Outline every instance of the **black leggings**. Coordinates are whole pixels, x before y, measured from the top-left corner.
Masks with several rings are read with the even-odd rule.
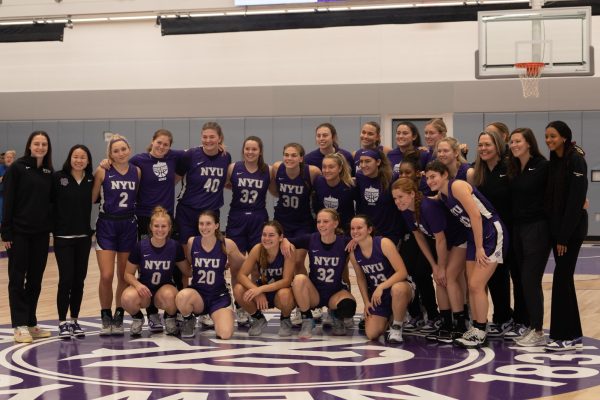
[[[41,284],[47,261],[49,244],[49,233],[26,235],[15,233],[13,239],[8,261],[9,291],[9,300],[12,324],[13,327],[24,326],[37,326],[36,310],[41,288]]]
[[[80,310],[83,295],[84,283],[87,274],[89,257],[91,245],[91,236],[77,238],[67,238],[55,237],[54,242],[54,247],[59,273],[59,280],[57,296],[57,305],[59,321],[65,321],[68,309],[72,318],[77,318]]]
[[[408,310],[412,317],[417,317],[421,315],[419,304],[419,299],[428,314],[428,320],[436,319],[439,315],[432,276],[432,269],[424,255],[422,253],[412,233],[410,237],[403,241],[400,248],[400,253],[406,266],[408,274],[411,276],[416,286],[416,291],[414,299],[409,306]]]

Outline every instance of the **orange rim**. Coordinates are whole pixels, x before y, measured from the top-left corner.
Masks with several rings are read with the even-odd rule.
[[[546,65],[542,62],[525,62],[521,63],[516,63],[514,64],[515,68],[519,69],[523,69],[525,70],[527,75],[530,76],[537,76],[545,66]]]

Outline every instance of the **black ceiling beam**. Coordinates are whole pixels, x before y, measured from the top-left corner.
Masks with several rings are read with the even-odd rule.
[[[33,23],[35,24],[13,25],[0,25],[0,42],[6,43],[9,42],[26,42],[49,41],[63,41],[65,24],[49,23]]]

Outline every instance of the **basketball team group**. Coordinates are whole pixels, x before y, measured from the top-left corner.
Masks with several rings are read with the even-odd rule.
[[[28,138],[24,154],[7,168],[3,178],[4,199],[1,232],[8,254],[9,300],[15,342],[28,343],[53,334],[37,324],[36,311],[48,255],[50,232],[59,273],[57,293],[58,336],[65,339],[86,334],[78,322],[93,235],[90,222],[93,204],[98,203],[99,213],[95,226],[95,248],[99,269],[100,335],[124,335],[124,312],[131,314],[130,336],[140,336],[144,329],[189,338],[209,326],[221,340],[232,338],[235,324],[247,327],[248,337],[260,336],[267,327],[266,309],[279,309],[278,337],[312,338],[317,324],[323,324],[323,335],[343,336],[354,326],[358,300],[364,311],[357,328],[370,340],[384,340],[391,345],[403,343],[403,333],[417,333],[432,341],[470,348],[485,346],[490,339],[511,341],[523,347],[543,346],[548,352],[582,349],[582,333],[574,280],[577,257],[587,232],[587,169],[583,150],[574,143],[570,127],[562,121],[551,121],[544,130],[549,157],[544,156],[531,129],[519,127],[511,132],[504,123],[491,123],[479,134],[474,162],[466,162],[467,147],[448,135],[442,118],[426,122],[423,140],[412,122],[400,122],[395,132],[396,148],[382,147],[379,123],[367,121],[360,130],[360,149],[351,152],[339,147],[336,127],[326,122],[315,128],[316,149],[308,153],[298,142],[284,145],[281,160],[269,165],[264,162],[262,140],[255,135],[244,138],[240,162],[227,149],[219,123],[207,121],[201,129],[201,146],[184,151],[173,149],[173,134],[164,128],[156,131],[145,153],[133,155],[127,138],[114,134],[108,142],[107,155],[94,170],[90,151],[84,144],[73,145],[60,171],[52,166],[52,146],[47,132],[35,131]],[[551,251],[555,259],[549,336],[543,330],[544,307],[542,279]],[[220,215],[225,189],[232,192],[228,215]],[[269,218],[266,205],[269,192],[275,199],[273,220]],[[357,285],[360,299],[352,294],[351,284]],[[356,280],[350,283],[350,267]],[[228,219],[223,233],[221,220]]]

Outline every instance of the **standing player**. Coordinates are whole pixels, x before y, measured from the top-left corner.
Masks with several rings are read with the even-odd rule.
[[[346,232],[349,232],[350,221],[355,214],[355,203],[358,195],[355,184],[350,173],[349,166],[343,156],[338,153],[334,153],[324,156],[322,163],[322,176],[317,176],[314,183],[315,197],[314,208],[316,213],[324,208],[330,208],[336,210],[340,217],[341,228]]]
[[[420,166],[418,170],[423,170],[429,158],[429,153],[425,150],[421,150],[421,138],[417,127],[412,123],[408,121],[403,121],[397,126],[396,133],[396,141],[397,147],[386,154],[392,167],[393,173],[399,173],[400,164],[408,153],[417,152]]]
[[[450,180],[448,168],[439,161],[433,161],[428,164],[426,168],[427,183],[433,191],[438,191],[441,199],[453,215],[468,229],[467,242],[467,277],[470,303],[473,319],[473,326],[461,337],[454,341],[457,345],[467,348],[478,348],[484,345],[487,340],[486,332],[488,305],[487,283],[494,272],[498,263],[502,263],[506,245],[506,233],[497,213],[485,198],[467,182],[455,179]]]
[[[181,337],[193,337],[196,323],[194,315],[209,314],[214,322],[214,326],[217,337],[221,339],[230,339],[233,333],[234,321],[234,315],[231,308],[231,296],[225,280],[225,272],[230,264],[234,270],[239,270],[245,258],[231,239],[224,238],[221,233],[218,215],[215,211],[207,210],[201,212],[198,221],[198,228],[201,236],[189,237],[186,256],[192,267],[192,279],[190,287],[183,289],[177,294],[176,301],[177,308],[184,317],[181,333]]]
[[[138,168],[129,163],[129,158],[131,151],[129,144],[123,136],[113,135],[108,144],[108,156],[112,164],[108,171],[101,167],[96,170],[91,200],[95,202],[100,196],[100,211],[96,225],[96,253],[100,271],[99,290],[102,324],[100,335],[123,335],[123,316],[124,310],[121,306],[121,296],[127,285],[124,279],[124,274],[129,253],[134,247],[137,240],[137,225],[135,215],[135,201],[141,173]],[[115,295],[116,309],[114,318],[112,314],[113,292],[112,288],[115,266],[115,258],[117,265],[117,287]]]
[[[234,296],[236,300],[252,317],[252,324],[248,332],[249,336],[259,336],[267,322],[261,310],[275,307],[281,310],[280,325],[278,336],[287,337],[291,336],[292,324],[290,318],[291,311],[296,306],[291,288],[294,270],[294,254],[284,257],[280,249],[280,245],[283,239],[283,231],[281,225],[276,221],[270,221],[263,225],[261,242],[253,247],[241,268],[238,278],[238,283],[234,288]],[[252,281],[252,276],[258,276],[257,281]]]
[[[408,280],[408,275],[403,262],[394,244],[389,239],[373,235],[373,226],[366,215],[358,215],[351,220],[351,235],[358,245],[350,255],[350,259],[355,271],[360,292],[364,303],[365,325],[365,334],[369,340],[375,340],[383,333],[388,325],[389,318],[393,315],[393,321],[387,334],[386,340],[391,343],[402,343],[402,326],[405,316],[407,307],[414,295],[414,288]]]
[[[442,324],[438,332],[432,338],[444,343],[450,343],[456,338],[460,337],[466,330],[467,315],[464,311],[464,304],[465,294],[460,281],[464,279],[467,234],[466,229],[453,217],[439,200],[424,196],[418,189],[415,179],[399,178],[392,186],[392,191],[396,205],[402,211],[402,215],[407,225],[412,231],[419,248],[429,264],[420,263],[422,268],[427,270],[416,273],[432,273],[436,284],[436,295],[442,320]]]
[[[283,153],[283,161],[274,162],[272,169],[272,178],[270,188],[270,192],[278,198],[275,206],[274,217],[283,227],[286,236],[295,237],[314,232],[314,222],[310,207],[310,198],[314,180],[321,173],[317,167],[306,165],[303,160],[305,152],[303,147],[297,143],[289,143],[284,146]],[[295,274],[306,273],[304,262],[306,251],[298,250],[296,254]]]
[[[132,336],[141,334],[144,318],[140,308],[146,308],[152,303],[157,307],[164,310],[165,330],[167,334],[177,334],[175,298],[178,292],[174,280],[173,272],[176,266],[186,278],[191,276],[190,266],[186,259],[182,248],[178,242],[168,237],[172,228],[171,218],[166,209],[159,206],[154,209],[150,218],[149,225],[150,238],[143,239],[135,245],[134,250],[130,253],[124,277],[125,280],[130,286],[124,290],[121,301],[124,309],[132,315],[133,319],[130,330]],[[148,314],[150,332],[162,332],[163,328],[162,324],[158,325],[153,323],[150,317],[155,314]],[[138,272],[138,277],[134,276]]]
[[[361,148],[353,153],[353,159],[356,172],[361,171],[360,159],[361,155],[361,150],[369,150],[380,151],[386,154],[392,150],[390,147],[381,145],[381,129],[379,123],[374,121],[370,121],[362,125],[360,135],[360,144]]]
[[[220,125],[215,122],[207,122],[202,126],[201,137],[202,146],[191,149],[185,152],[177,165],[176,174],[183,176],[182,189],[178,196],[178,202],[176,212],[176,223],[180,231],[179,240],[185,247],[190,237],[199,235],[197,221],[201,212],[205,210],[211,210],[218,214],[224,203],[223,191],[225,186],[228,168],[231,163],[231,155],[223,150],[224,136]]]
[[[438,141],[436,148],[437,159],[446,165],[450,173],[450,177],[466,181],[467,179],[467,172],[470,168],[470,164],[467,163],[460,150],[460,144],[454,137],[445,137]]]
[[[54,248],[59,274],[59,279],[57,297],[57,306],[59,321],[59,337],[84,336],[83,330],[77,321],[82,301],[84,286],[84,281],[87,275],[92,233],[90,226],[92,189],[94,178],[92,172],[92,162],[90,150],[86,146],[78,144],[71,148],[61,170],[53,174],[53,186]],[[69,308],[71,316],[70,323],[66,318]]]
[[[351,174],[354,175],[354,164],[352,154],[348,151],[339,147],[337,130],[331,123],[323,123],[316,127],[316,142],[319,147],[306,155],[304,159],[306,164],[315,166],[320,169],[321,168],[324,157],[328,155],[337,153],[344,157],[351,169]]]
[[[310,309],[327,306],[332,313],[333,319],[333,325],[332,334],[337,335],[346,335],[346,329],[344,319],[353,317],[356,310],[356,301],[350,292],[343,287],[343,277],[348,277],[347,272],[348,254],[345,249],[349,239],[341,235],[341,231],[338,227],[340,222],[337,212],[331,209],[323,209],[317,215],[317,228],[318,232],[288,239],[297,248],[309,250],[309,275],[297,274],[294,278],[292,286],[294,297],[302,316],[302,326],[298,338],[307,339],[311,337],[315,323]]]

